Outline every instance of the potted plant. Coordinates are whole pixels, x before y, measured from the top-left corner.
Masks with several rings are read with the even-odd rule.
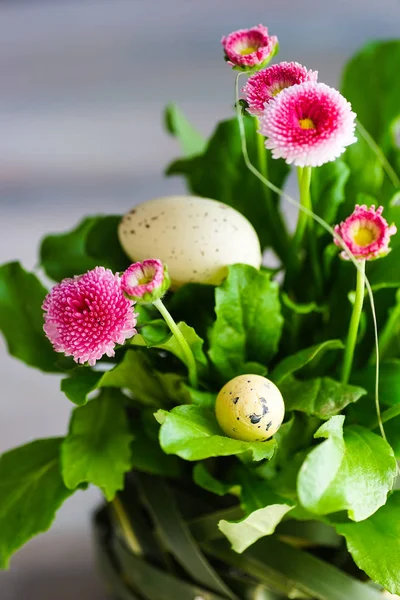
[[[97,558],[113,596],[122,600],[196,600],[309,598],[367,600],[400,593],[400,492],[395,490],[400,446],[400,239],[395,228],[400,226],[400,120],[398,72],[400,42],[371,43],[351,60],[343,72],[342,93],[321,82],[319,76],[296,62],[268,65],[278,50],[278,39],[261,26],[228,34],[222,41],[227,62],[236,72],[234,117],[219,124],[207,142],[173,104],[166,109],[166,127],[181,143],[183,156],[168,167],[167,174],[185,176],[191,195],[156,199],[140,204],[124,216],[102,215],[87,218],[72,231],[44,238],[40,248],[40,267],[56,285],[48,291],[35,274],[26,272],[18,262],[0,267],[0,325],[11,355],[45,372],[62,374],[61,389],[75,406],[65,438],[41,439],[5,453],[0,460],[0,566],[7,569],[11,555],[29,539],[50,527],[58,507],[74,492],[96,484],[106,500],[94,518]],[[300,209],[295,232],[291,234],[280,209],[286,201]],[[299,200],[283,191],[291,167],[297,171]],[[275,260],[260,264],[265,249],[272,249]]]

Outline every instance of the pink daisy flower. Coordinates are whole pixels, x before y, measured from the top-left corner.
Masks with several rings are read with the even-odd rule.
[[[251,114],[258,116],[262,115],[266,104],[273,98],[283,90],[297,84],[303,83],[308,81],[317,82],[318,72],[310,70],[296,62],[283,62],[278,64],[271,66],[252,75],[248,80],[242,91],[245,99],[249,105],[247,110]]]
[[[159,259],[146,259],[142,263],[138,262],[132,265],[122,274],[121,285],[123,290],[128,297],[137,301],[147,303],[152,302],[157,299],[162,297],[170,285],[170,280],[166,266]]]
[[[44,332],[57,352],[62,352],[67,356],[72,356],[75,361],[82,364],[87,362],[92,366],[105,354],[110,357],[114,356],[114,348],[116,344],[122,344],[135,334],[136,316],[132,308],[134,303],[125,297],[122,290],[120,277],[104,267],[98,267],[82,275],[65,279],[54,287],[46,297],[42,307],[45,312]]]
[[[372,260],[387,255],[390,251],[389,245],[391,236],[396,233],[397,229],[395,225],[389,226],[387,222],[382,216],[383,207],[381,206],[375,210],[375,205],[369,208],[365,205],[356,205],[354,212],[346,220],[335,227],[335,231],[341,238],[351,252],[358,259]],[[340,254],[343,259],[348,260],[347,254],[344,251]],[[335,239],[334,241],[336,245],[340,246],[339,242]]]
[[[244,70],[248,70],[265,66],[278,51],[278,38],[275,36],[269,36],[267,28],[261,25],[248,29],[244,29],[236,31],[222,38],[221,42],[223,46],[227,63],[235,69]]]
[[[322,83],[306,82],[286,89],[267,104],[260,120],[260,133],[268,138],[265,143],[266,148],[271,149],[273,158],[284,158],[288,164],[293,164],[299,167],[313,167],[320,166],[337,158],[345,151],[346,147],[358,141],[354,134],[355,128],[355,114],[351,109],[350,103],[336,90]]]

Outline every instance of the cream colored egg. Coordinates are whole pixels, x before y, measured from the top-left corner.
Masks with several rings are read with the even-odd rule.
[[[261,264],[261,254],[259,242],[256,232],[248,220],[236,210],[220,202],[195,196],[171,196],[154,199],[140,204],[124,216],[119,227],[119,239],[124,250],[132,261],[140,261],[150,258],[158,258],[167,264],[172,283],[172,288],[176,288],[188,282],[208,283],[218,285],[226,277],[228,264],[243,263],[259,268]]]
[[[223,432],[230,437],[244,441],[265,441],[274,435],[280,427],[284,418],[285,408],[283,398],[277,386],[266,378],[258,375],[249,374],[237,376],[228,382],[219,392],[216,402],[216,418]]]

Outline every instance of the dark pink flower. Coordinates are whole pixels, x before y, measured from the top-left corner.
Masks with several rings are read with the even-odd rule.
[[[365,205],[356,205],[354,212],[346,220],[335,227],[335,232],[341,237],[343,241],[356,258],[368,260],[375,259],[387,255],[390,251],[389,245],[391,236],[396,233],[397,229],[395,225],[389,226],[387,222],[382,216],[383,207],[382,206],[375,210],[375,205],[369,208]],[[348,257],[347,254],[343,251],[340,256],[347,261]],[[335,244],[340,246],[339,242],[335,239]]]
[[[293,164],[299,167],[313,167],[320,166],[337,158],[345,151],[346,147],[358,141],[354,134],[355,128],[355,114],[351,109],[351,105],[337,90],[322,83],[306,82],[285,89],[266,105],[263,115],[260,119],[260,133],[267,138],[265,144],[266,148],[271,149],[273,158],[284,158],[288,164]]]
[[[242,91],[248,104],[248,112],[254,115],[261,116],[267,103],[283,90],[294,85],[310,81],[317,82],[318,72],[309,70],[305,67],[296,62],[282,62],[271,66],[252,75],[248,80]]]
[[[135,334],[136,316],[132,308],[134,303],[124,296],[119,275],[114,275],[111,270],[99,266],[83,275],[65,279],[54,287],[46,297],[42,307],[45,312],[44,331],[57,352],[62,352],[67,356],[72,356],[75,362],[84,363],[88,362],[92,366],[105,354],[110,357],[114,355],[114,348],[116,344],[122,344]]]
[[[142,263],[138,262],[133,264],[123,273],[121,281],[122,288],[126,295],[131,298],[138,301],[147,303],[152,302],[164,295],[170,284],[167,268],[159,259],[146,259]]]
[[[240,70],[251,70],[255,68],[261,68],[267,64],[278,51],[278,40],[276,36],[269,36],[267,28],[261,25],[248,29],[244,29],[233,32],[221,40],[224,50],[226,59],[229,65]]]

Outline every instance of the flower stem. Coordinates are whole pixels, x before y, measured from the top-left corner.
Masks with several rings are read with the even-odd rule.
[[[299,210],[298,222],[294,236],[293,243],[296,252],[300,249],[305,233],[308,227],[310,233],[308,241],[311,263],[311,267],[313,272],[316,285],[316,292],[318,297],[323,290],[323,280],[319,258],[316,244],[317,240],[314,229],[314,221],[306,212]],[[312,203],[310,194],[310,190],[312,167],[298,167],[297,172],[300,200],[301,205],[312,213]]]
[[[264,203],[269,232],[274,250],[283,263],[287,262],[290,246],[286,226],[279,211],[278,206],[273,202],[271,190],[267,187],[263,186],[264,197],[265,203]],[[258,163],[259,171],[265,179],[268,179],[268,168],[267,153],[264,142],[265,138],[260,134],[256,132],[256,142]]]
[[[300,199],[300,204],[305,208],[312,211],[310,191],[311,175],[312,167],[305,167],[303,168],[298,168],[298,176]],[[296,229],[294,236],[293,243],[296,251],[299,249],[303,240],[309,218],[308,214],[300,209]]]
[[[142,549],[131,526],[129,518],[118,496],[115,496],[113,500],[111,501],[111,505],[114,511],[126,543],[134,555],[139,555],[139,556],[143,554]]]
[[[175,322],[172,316],[160,298],[152,303],[158,309],[168,326],[172,334],[173,334],[183,353],[188,370],[189,382],[193,388],[198,388],[198,380],[196,362],[192,351],[188,343]]]
[[[355,348],[357,340],[359,325],[363,307],[365,287],[365,260],[360,260],[359,263],[360,268],[357,272],[357,279],[355,299],[350,323],[342,369],[342,382],[347,383],[349,379],[351,372]]]

